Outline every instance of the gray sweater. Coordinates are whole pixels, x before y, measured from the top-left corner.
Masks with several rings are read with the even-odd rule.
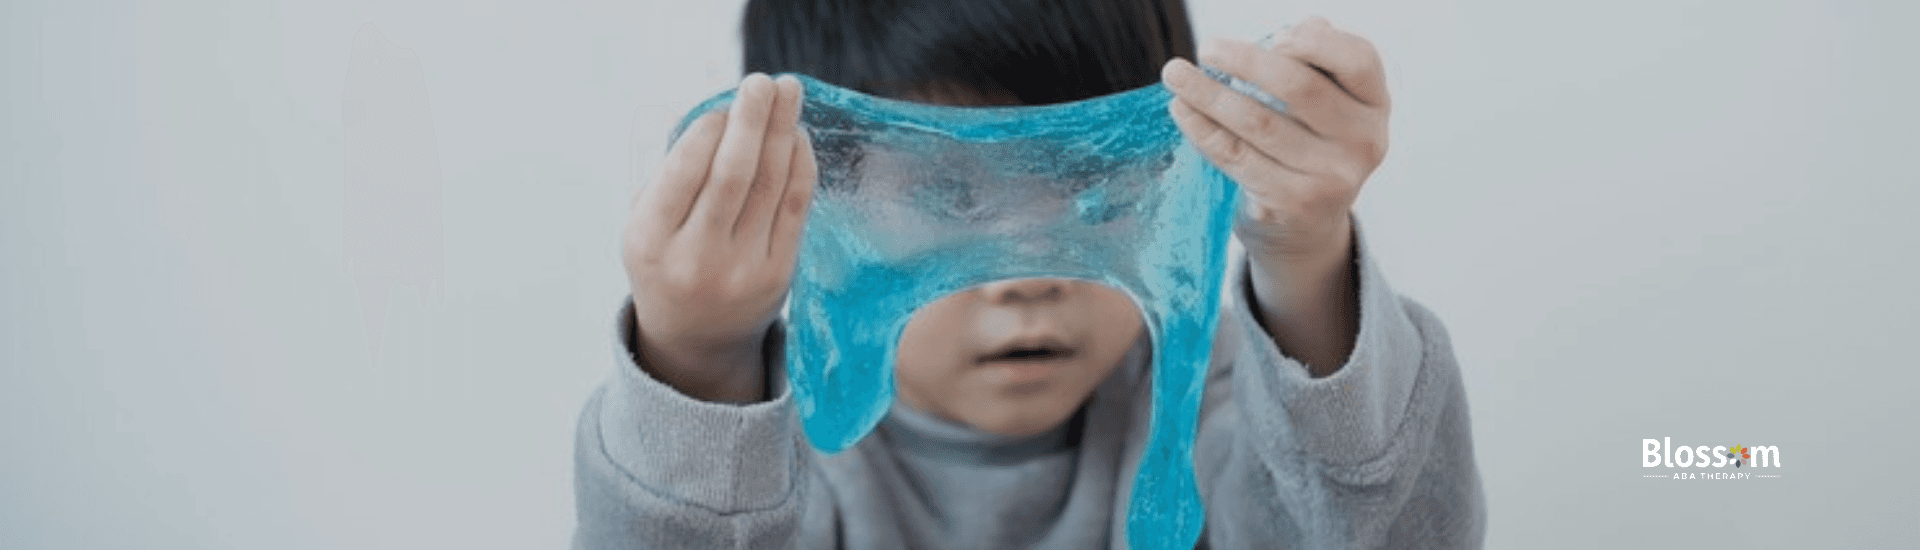
[[[836,456],[816,452],[804,440],[778,355],[770,363],[773,400],[743,405],[702,402],[679,393],[641,371],[631,350],[632,314],[621,312],[614,374],[588,399],[576,433],[577,548],[719,549],[724,548],[881,549],[1125,548],[1124,521],[1131,483],[1145,442],[1149,398],[1144,337],[1075,417],[1049,433],[1015,438],[979,432],[897,404],[870,436]],[[1392,292],[1364,245],[1357,247],[1360,329],[1349,361],[1333,376],[1313,380],[1302,363],[1284,356],[1253,317],[1245,259],[1237,258],[1220,319],[1193,458],[1207,519],[1199,548],[1479,548],[1486,516],[1461,376],[1442,323],[1427,309]],[[780,350],[778,326],[770,350]]]

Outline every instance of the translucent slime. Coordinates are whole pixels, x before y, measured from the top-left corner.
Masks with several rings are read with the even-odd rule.
[[[871,432],[894,402],[896,345],[910,317],[924,305],[966,288],[998,280],[1038,277],[1092,280],[1129,293],[1143,316],[1152,343],[1150,432],[1134,483],[1126,521],[1128,542],[1134,549],[1193,548],[1206,516],[1195,485],[1191,454],[1215,327],[1237,187],[1186,143],[1165,108],[1172,94],[1161,84],[1077,102],[1042,106],[952,108],[879,98],[798,75],[806,90],[801,122],[813,140],[820,178],[794,275],[787,319],[786,374],[807,436],[815,447],[829,453],[846,449]],[[727,106],[731,90],[701,103],[681,122],[680,129],[705,112]]]

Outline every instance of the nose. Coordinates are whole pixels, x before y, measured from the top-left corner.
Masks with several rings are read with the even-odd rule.
[[[1036,302],[1056,300],[1061,298],[1072,281],[1064,279],[1031,278],[999,281],[982,285],[980,289],[984,297],[991,302],[998,303]]]

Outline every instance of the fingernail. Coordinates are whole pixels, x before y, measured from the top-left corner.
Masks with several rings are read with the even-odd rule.
[[[1163,66],[1162,75],[1162,79],[1170,84],[1180,78],[1180,73],[1179,66],[1187,62],[1183,59],[1177,57],[1170,60]]]

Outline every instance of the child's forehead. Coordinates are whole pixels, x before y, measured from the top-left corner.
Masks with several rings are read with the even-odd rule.
[[[1064,170],[1060,157],[1017,153],[1018,143],[987,144],[956,142],[939,151],[904,149],[877,142],[865,142],[858,165],[826,168],[835,178],[830,192],[851,200],[868,216],[869,232],[905,232],[933,242],[939,240],[923,234],[962,235],[973,233],[1020,234],[1027,240],[1048,240],[1098,220],[1078,219],[1087,214],[1108,218],[1138,207],[1172,159],[1117,159],[1083,162],[1077,168]]]

